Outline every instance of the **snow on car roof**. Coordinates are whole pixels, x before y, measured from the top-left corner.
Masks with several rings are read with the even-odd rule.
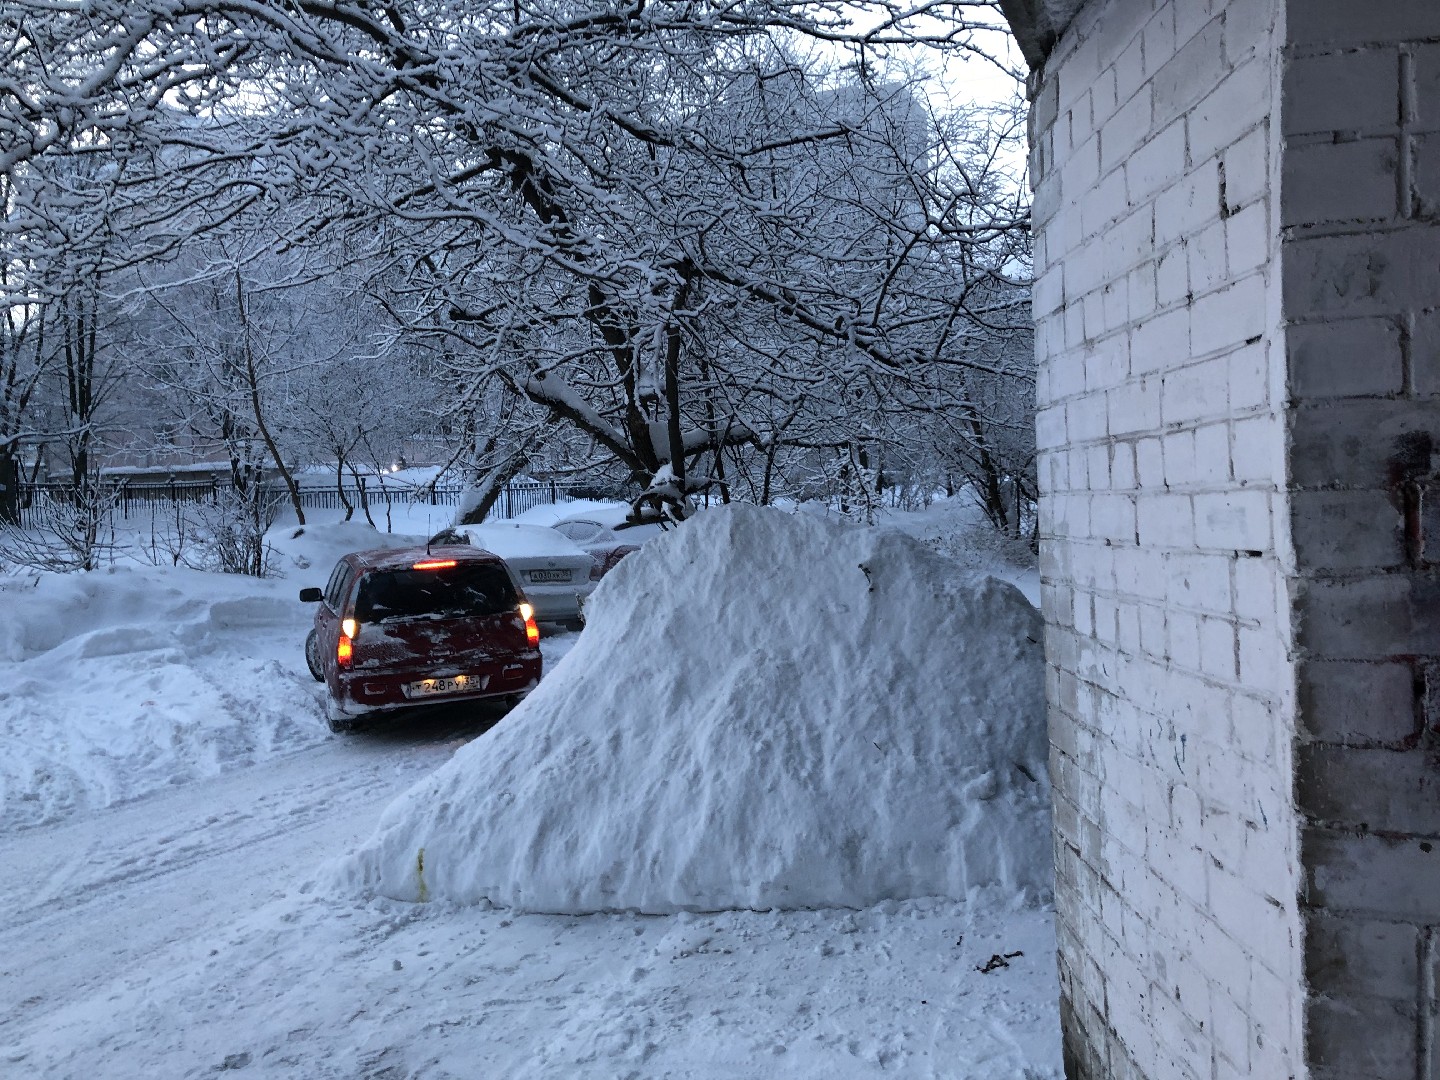
[[[473,544],[506,559],[538,556],[555,558],[574,557],[589,561],[589,556],[570,540],[554,530],[545,526],[499,522],[459,527],[459,531],[468,536]]]

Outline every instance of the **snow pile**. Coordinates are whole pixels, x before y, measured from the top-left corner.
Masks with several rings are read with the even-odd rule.
[[[402,548],[424,543],[428,535],[383,532],[363,521],[352,520],[309,524],[302,526],[290,524],[272,529],[265,540],[273,552],[272,564],[279,573],[287,574],[302,584],[324,585],[335,564],[341,556],[354,551],[384,548]]]
[[[0,734],[6,749],[0,757],[0,831],[52,821],[82,809],[108,805],[304,746],[325,737],[300,649],[313,610],[297,602],[293,585],[172,568],[116,568],[104,571],[0,578]]]
[[[870,906],[883,900],[939,895],[963,899],[979,887],[1044,895],[1051,879],[1038,614],[1011,585],[959,575],[956,565],[898,532],[841,526],[765,509],[735,505],[706,512],[623,561],[592,596],[585,633],[565,660],[511,716],[389,807],[368,845],[338,866],[342,886],[409,900],[441,899],[564,913]]]

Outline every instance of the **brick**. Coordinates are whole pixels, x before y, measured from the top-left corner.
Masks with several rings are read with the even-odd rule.
[[[1231,472],[1236,481],[1243,485],[1266,481],[1275,484],[1284,476],[1284,454],[1283,433],[1278,418],[1269,414],[1231,422]]]
[[[1255,58],[1242,63],[1220,81],[1219,85],[1192,110],[1188,123],[1192,160],[1201,161],[1221,151],[1267,120],[1271,110],[1272,94],[1269,63],[1263,58]]]
[[[1129,365],[1127,342],[1122,336],[1097,343],[1086,352],[1083,363],[1084,375],[1084,386],[1087,391],[1098,391],[1119,385],[1126,377]]]
[[[1274,253],[1276,237],[1271,236],[1268,225],[1268,206],[1259,202],[1250,204],[1242,210],[1232,211],[1224,223],[1225,262],[1229,273],[1236,276],[1244,275],[1268,266]]]
[[[1416,135],[1413,140],[1412,192],[1414,204],[1413,213],[1422,218],[1433,221],[1440,212],[1440,132]]]
[[[1414,132],[1440,132],[1440,44],[1423,44],[1412,47],[1412,66],[1414,114],[1411,120]]]
[[[1037,277],[1032,288],[1032,306],[1034,313],[1038,316],[1048,315],[1062,307],[1065,302],[1065,294],[1063,274],[1058,269]]]
[[[1143,494],[1137,498],[1137,519],[1141,545],[1165,548],[1194,548],[1195,532],[1192,507],[1188,496],[1164,494]]]
[[[1250,1026],[1245,1010],[1235,1002],[1225,986],[1212,988],[1210,1003],[1211,1031],[1220,1060],[1216,1063],[1217,1079],[1227,1077],[1252,1077],[1249,1065]]]
[[[1285,68],[1281,114],[1283,132],[1286,136],[1337,131],[1381,134],[1399,129],[1399,54],[1395,48],[1383,47],[1296,58]]]
[[[1155,269],[1152,261],[1148,261],[1127,274],[1128,319],[1133,323],[1149,318],[1155,313],[1157,306],[1157,297]]]
[[[1440,309],[1421,313],[1414,318],[1411,329],[1410,360],[1414,391],[1418,394],[1432,396],[1440,394]]]
[[[1393,394],[1403,390],[1404,365],[1401,348],[1401,330],[1394,319],[1371,318],[1295,325],[1286,331],[1291,393],[1298,398],[1344,397]]]
[[[1114,281],[1121,278],[1138,265],[1147,262],[1153,255],[1154,243],[1153,216],[1149,208],[1141,208],[1117,221],[1105,231],[1100,244],[1106,281]]]
[[[1223,349],[1234,348],[1263,336],[1267,324],[1266,303],[1267,291],[1263,276],[1253,275],[1234,282],[1215,292],[1197,298],[1191,309],[1191,345],[1194,355],[1199,356]]]
[[[1065,423],[1065,410],[1063,406],[1039,410],[1036,416],[1036,427],[1037,445],[1044,448],[1062,447],[1066,444],[1067,438]]]
[[[1341,143],[1332,142],[1292,145],[1284,156],[1281,207],[1281,221],[1286,227],[1389,219],[1397,214],[1397,170],[1400,156],[1395,138],[1369,138]]]
[[[1300,808],[1310,821],[1353,826],[1381,832],[1440,836],[1440,801],[1435,798],[1438,780],[1429,754],[1417,749],[1363,748],[1318,744],[1301,747],[1297,756],[1296,787]]]
[[[1292,320],[1314,316],[1338,318],[1388,314],[1429,307],[1440,292],[1440,260],[1435,259],[1435,234],[1433,229],[1421,227],[1379,234],[1294,239],[1282,251],[1285,311]]]
[[[1429,436],[1440,447],[1440,417],[1407,401],[1379,399],[1341,399],[1304,405],[1294,411],[1291,420],[1291,481],[1299,488],[1335,487],[1382,488],[1390,483],[1391,473],[1407,460],[1413,440]]]
[[[1197,494],[1194,498],[1196,541],[1202,547],[1236,550],[1273,550],[1270,497],[1266,492],[1238,490],[1212,494]]]
[[[1120,166],[1148,135],[1151,129],[1151,96],[1147,87],[1124,101],[1111,117],[1103,124],[1100,133],[1101,167],[1102,175]]]
[[[1291,530],[1298,566],[1307,571],[1319,570],[1334,571],[1398,568],[1406,561],[1402,519],[1390,496],[1380,491],[1298,492],[1292,496]]]
[[[1200,669],[1206,674],[1216,678],[1231,679],[1238,678],[1237,662],[1236,629],[1233,623],[1223,619],[1207,618],[1200,621]]]
[[[1220,219],[1220,212],[1218,171],[1212,165],[1179,176],[1173,177],[1167,187],[1156,196],[1154,207],[1154,243],[1157,248],[1163,248],[1172,243],[1190,236]]]
[[[1139,488],[1147,490],[1160,489],[1164,487],[1164,463],[1161,440],[1157,438],[1139,439],[1135,444],[1137,480]]]
[[[1289,35],[1293,46],[1342,48],[1383,42],[1440,37],[1440,10],[1429,4],[1418,4],[1405,0],[1369,0],[1364,9],[1364,18],[1358,18],[1353,0],[1306,0],[1303,18],[1290,20]]]
[[[1246,206],[1266,200],[1270,191],[1271,179],[1269,167],[1269,126],[1265,125],[1250,131],[1233,144],[1225,148],[1221,156],[1225,166],[1226,188],[1226,204],[1232,214]]]
[[[1185,43],[1156,73],[1153,83],[1155,121],[1159,124],[1180,116],[1214,88],[1216,73],[1216,62],[1221,53],[1224,28],[1222,21],[1217,19],[1211,21]]]
[[[1218,191],[1217,187],[1217,213],[1207,226],[1187,236],[1184,241],[1187,263],[1187,272],[1190,292],[1196,295],[1222,287],[1230,280],[1229,273],[1226,267],[1226,252],[1227,248],[1225,223],[1218,217]]]
[[[1257,761],[1269,761],[1273,758],[1279,724],[1273,706],[1258,699],[1242,695],[1233,695],[1231,701],[1231,743],[1242,755]],[[1271,869],[1287,874],[1289,870],[1281,864],[1273,864]]]
[[[1409,664],[1398,663],[1367,663],[1309,660],[1299,668],[1299,707],[1301,724],[1310,738],[1330,743],[1356,745],[1399,744],[1417,732],[1415,679]]]
[[[1306,1051],[1313,1069],[1312,1074],[1342,1076],[1349,1080],[1388,1080],[1416,1075],[1417,1024],[1405,1009],[1394,1002],[1365,998],[1350,993],[1341,1002],[1320,997],[1309,1002]]]
[[[1079,444],[1092,440],[1104,438],[1107,433],[1106,400],[1104,394],[1090,394],[1071,401],[1066,405],[1067,429],[1068,436],[1072,444]]]
[[[1274,620],[1278,607],[1277,594],[1277,583],[1280,579],[1280,570],[1272,559],[1256,558],[1240,555],[1233,560],[1235,613],[1239,618],[1252,620],[1263,625],[1264,620]]]
[[[1169,4],[1159,8],[1146,24],[1142,32],[1145,72],[1147,76],[1153,76],[1176,52],[1174,10]]]
[[[1123,101],[1133,96],[1141,87],[1145,80],[1142,38],[1138,35],[1131,39],[1115,60],[1112,66],[1115,79],[1115,88],[1118,98]],[[1107,36],[1112,35],[1114,31],[1107,27],[1106,32]]]
[[[1262,56],[1268,56],[1280,11],[1279,0],[1230,0],[1223,6],[1224,30],[1224,53],[1226,61],[1233,65],[1256,53]]]
[[[1226,379],[1228,367],[1224,357],[1218,357],[1169,372],[1163,376],[1161,394],[1161,413],[1165,425],[1176,425],[1225,416],[1229,412],[1228,390]],[[1167,479],[1174,483],[1175,479],[1167,469]]]
[[[1176,120],[1163,130],[1155,134],[1129,156],[1123,164],[1127,195],[1131,206],[1137,206],[1148,201],[1171,184],[1176,176],[1184,172],[1186,165],[1186,143],[1184,120]]]
[[[1306,920],[1306,977],[1315,991],[1325,995],[1354,994],[1413,1006],[1419,976],[1418,953],[1419,931],[1413,926],[1354,918],[1343,918],[1316,913]]]
[[[1188,267],[1185,248],[1180,244],[1175,244],[1163,252],[1155,266],[1157,304],[1162,307],[1170,307],[1178,303],[1188,303],[1189,295]]]
[[[1436,625],[1438,614],[1423,610],[1426,601],[1433,589],[1400,577],[1390,576],[1347,581],[1309,581],[1295,602],[1299,628],[1298,643],[1318,658],[1361,660],[1383,660],[1397,655],[1440,652],[1440,629]]]
[[[1230,454],[1229,423],[1222,422],[1200,426],[1195,429],[1195,477],[1198,483],[1210,487],[1227,487],[1230,483]]]
[[[1190,318],[1188,310],[1180,309],[1164,313],[1132,329],[1130,334],[1131,373],[1138,374],[1159,371],[1182,364],[1190,358]]]
[[[1133,491],[1136,484],[1135,450],[1132,444],[1120,442],[1111,442],[1109,446],[1110,456],[1110,485],[1113,490]]]
[[[1280,380],[1285,372],[1279,360],[1279,350],[1267,333],[1258,340],[1249,340],[1243,345],[1230,351],[1228,359],[1230,396],[1232,415],[1239,416],[1250,410],[1271,407],[1273,403],[1283,401],[1284,395]],[[1270,359],[1273,352],[1276,359]]]
[[[1107,393],[1108,431],[1111,436],[1122,436],[1152,431],[1160,427],[1162,378],[1152,376],[1127,382]]]

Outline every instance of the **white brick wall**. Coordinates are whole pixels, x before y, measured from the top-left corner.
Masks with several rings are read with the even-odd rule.
[[[1280,0],[1090,0],[1048,61],[1034,111],[1042,171],[1036,178],[1037,264],[1042,547],[1057,827],[1057,908],[1068,1067],[1073,1077],[1288,1077],[1302,1069],[1298,827],[1291,797],[1294,700],[1286,575],[1291,560],[1285,491],[1284,351],[1281,318],[1278,130],[1273,120],[1280,82]]]

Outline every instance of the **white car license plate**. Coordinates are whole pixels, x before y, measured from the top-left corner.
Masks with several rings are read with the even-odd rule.
[[[540,583],[570,582],[573,573],[566,568],[556,570],[531,570],[528,575],[531,582]]]
[[[408,697],[415,698],[459,693],[476,690],[483,690],[488,682],[488,676],[475,677],[464,675],[434,678],[421,680],[407,684],[405,690]]]

